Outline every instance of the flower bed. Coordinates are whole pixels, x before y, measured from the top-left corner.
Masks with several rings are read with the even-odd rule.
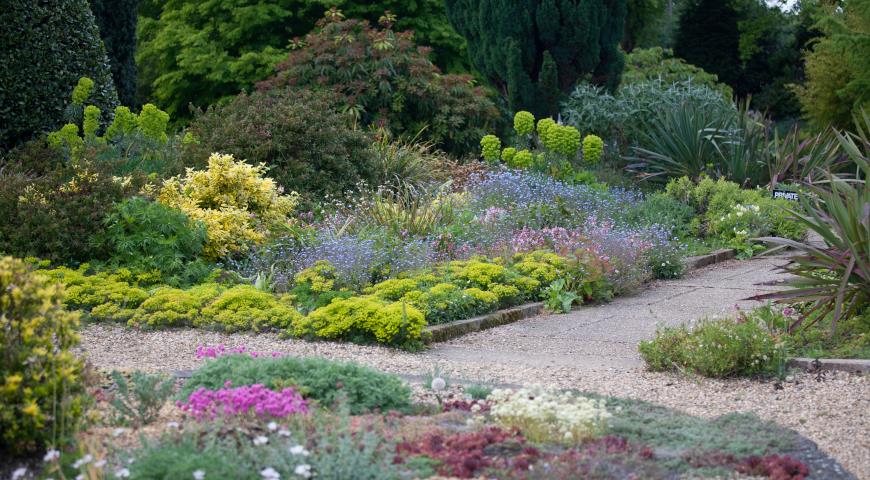
[[[206,359],[178,395],[180,408],[162,428],[158,419],[148,429],[133,433],[98,420],[94,430],[72,450],[50,450],[41,468],[44,475],[90,478],[244,478],[259,479],[330,478],[389,479],[437,477],[527,479],[596,478],[611,479],[727,476],[737,474],[779,479],[804,479],[812,472],[802,460],[808,451],[799,449],[799,437],[750,415],[736,414],[713,420],[704,420],[640,402],[537,388],[514,390],[469,390],[440,397],[447,384],[440,376],[431,380],[436,402],[408,404],[398,411],[385,404],[361,408],[353,396],[365,378],[366,398],[396,398],[395,384],[407,389],[397,377],[352,365],[312,359],[300,360],[246,349],[202,346],[197,353]],[[343,372],[325,382],[311,381],[326,371]],[[349,396],[334,395],[335,402],[318,401],[346,388]],[[128,437],[140,434],[143,443],[129,446]],[[472,401],[469,393],[486,397]]]

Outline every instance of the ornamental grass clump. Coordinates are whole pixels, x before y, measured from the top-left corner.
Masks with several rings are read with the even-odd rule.
[[[533,442],[551,442],[567,444],[574,444],[599,436],[605,432],[607,419],[611,417],[606,408],[605,399],[596,400],[567,392],[559,393],[536,388],[519,390],[499,389],[494,390],[487,399],[491,403],[490,414],[496,422],[506,428],[516,428],[524,437]]]
[[[219,416],[236,416],[253,414],[261,418],[281,418],[295,414],[304,414],[309,412],[308,402],[295,390],[289,387],[277,391],[271,390],[260,384],[256,384],[248,386],[232,387],[232,381],[227,381],[223,389],[211,390],[202,387],[190,394],[187,401],[176,403],[182,410],[192,415],[199,420],[206,419],[213,419]]]

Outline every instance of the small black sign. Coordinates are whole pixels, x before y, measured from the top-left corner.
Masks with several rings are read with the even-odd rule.
[[[773,190],[773,199],[784,199],[794,201],[798,201],[798,194],[797,192],[781,190]]]

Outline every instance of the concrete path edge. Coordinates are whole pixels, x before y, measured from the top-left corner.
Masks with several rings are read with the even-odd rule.
[[[789,359],[788,366],[794,368],[798,368],[810,372],[815,372],[821,370],[849,372],[850,373],[870,373],[870,359],[820,359],[798,357]]]

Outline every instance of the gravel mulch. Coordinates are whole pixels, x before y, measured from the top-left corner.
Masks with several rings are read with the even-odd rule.
[[[779,388],[772,382],[741,379],[719,380],[647,372],[636,369],[579,371],[564,367],[535,368],[496,363],[454,362],[434,358],[425,352],[415,354],[385,348],[339,343],[315,343],[292,339],[283,340],[272,334],[223,334],[193,330],[143,332],[118,326],[89,325],[82,330],[82,346],[92,363],[102,369],[136,369],[165,372],[197,368],[201,363],[194,355],[197,346],[223,344],[229,347],[244,345],[250,350],[269,352],[277,351],[296,356],[319,356],[342,361],[355,361],[385,371],[418,377],[432,371],[436,366],[449,377],[475,382],[539,385],[556,388],[570,388],[647,401],[708,418],[732,412],[753,412],[762,418],[793,429],[817,443],[821,449],[835,458],[859,478],[870,479],[870,378],[858,374],[828,373],[820,382],[812,375],[797,373]]]

